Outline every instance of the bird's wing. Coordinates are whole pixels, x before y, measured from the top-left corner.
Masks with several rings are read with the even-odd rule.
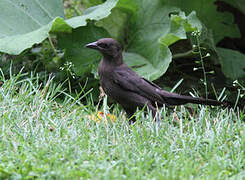
[[[137,93],[153,102],[157,102],[159,104],[175,105],[179,105],[189,103],[201,104],[212,105],[220,105],[221,103],[217,101],[209,99],[198,98],[189,96],[180,95],[175,93],[171,93],[160,88],[160,87],[153,83],[141,77],[125,65],[121,67],[114,69],[113,73],[113,78],[115,83],[117,84],[122,88],[128,91],[131,91]]]
[[[145,79],[141,77],[129,68],[126,66],[122,66],[124,67],[117,68],[115,69],[113,73],[112,73],[114,77],[113,78],[114,82],[120,86],[122,88],[128,91],[131,91],[141,95],[145,97],[151,101],[156,102],[163,104],[164,102],[164,100],[159,92],[161,91],[161,88],[155,84],[146,80]]]

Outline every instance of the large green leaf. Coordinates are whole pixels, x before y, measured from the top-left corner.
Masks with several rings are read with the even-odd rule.
[[[170,29],[167,35],[164,36],[160,38],[160,43],[164,44],[167,46],[168,46],[182,39],[187,39],[186,33],[189,32],[197,31],[197,29],[200,33],[202,31],[202,27],[201,23],[196,16],[196,14],[197,13],[193,12],[189,15],[186,18],[185,13],[181,12],[177,15],[172,15],[171,18],[171,22]]]
[[[63,19],[64,15],[63,13],[62,0],[54,0],[50,1],[42,0],[37,1],[29,0],[0,0],[0,7],[2,7],[0,13],[0,51],[11,54],[19,54],[24,50],[31,47],[33,44],[41,42],[48,37],[50,32],[63,32],[70,33],[72,32],[72,28],[76,28],[80,26],[84,26],[87,24],[87,20],[99,20],[109,15],[111,10],[116,4],[118,0],[109,0],[102,4],[97,6],[92,7],[86,10],[82,16],[75,17],[68,20]]]
[[[39,43],[44,40],[47,36],[53,22],[56,21],[56,17],[64,17],[62,4],[61,0],[46,1],[44,0],[39,1],[25,0],[16,0],[12,1],[8,0],[0,0],[0,7],[2,7],[0,13],[0,51],[5,52],[11,54],[18,54],[25,49],[31,47],[35,43]]]
[[[225,76],[229,78],[234,80],[236,79],[240,79],[245,78],[245,55],[237,51],[229,49],[221,48],[217,48],[217,51],[220,58],[220,62],[222,67],[222,71],[224,72]]]
[[[21,53],[24,50],[33,46],[33,44],[37,43],[41,43],[43,40],[47,38],[51,29],[56,30],[56,26],[59,27],[63,26],[63,31],[71,31],[71,28],[65,23],[63,19],[59,18],[55,18],[53,21],[46,25],[36,30],[23,34],[19,34],[11,36],[6,36],[0,39],[0,51],[3,52],[16,55]]]
[[[112,11],[111,15],[107,18],[103,19],[100,21],[96,22],[96,24],[98,27],[102,27],[107,30],[110,34],[111,37],[116,39],[121,42],[122,42],[125,36],[125,28],[127,27],[128,19],[128,13],[122,11],[117,8],[114,8]]]
[[[177,8],[167,6],[160,1],[145,1],[140,1],[138,13],[135,19],[135,23],[130,26],[132,30],[127,51],[132,53],[136,53],[145,58],[149,62],[143,66],[141,66],[136,70],[141,75],[151,80],[155,80],[165,73],[172,59],[172,56],[170,51],[167,47],[172,44],[178,40],[182,39],[186,39],[186,32],[192,30],[201,29],[201,24],[198,20],[194,21],[195,13],[190,14],[189,18],[182,12]],[[125,57],[125,62],[131,66],[133,60],[137,65],[137,60]],[[177,15],[172,16],[169,18],[169,13],[177,13]]]
[[[161,69],[162,68],[166,67],[166,69],[169,65],[169,61],[164,61],[164,59],[171,59],[171,53],[167,46],[163,45],[156,44],[157,47],[160,52],[158,52],[156,53],[160,56],[158,57],[163,57],[163,61],[161,62],[159,62],[159,67],[158,67],[152,63],[150,61],[139,54],[137,53],[133,53],[127,52],[123,53],[123,56],[127,65],[134,69],[135,72],[147,79],[154,80],[160,77],[162,74],[163,73]]]
[[[119,0],[108,0],[104,3],[96,6],[94,6],[85,10],[82,16],[79,16],[69,19],[66,21],[71,27],[76,28],[81,26],[85,26],[87,24],[87,20],[95,20],[97,21],[106,17],[111,14],[111,9],[115,7],[118,1]]]
[[[47,24],[57,17],[64,17],[62,4],[62,0],[56,0],[48,1],[42,0],[38,1],[28,0],[1,0],[0,3],[1,10],[0,13],[0,38],[8,36],[13,36],[19,34],[25,34],[34,31]]]
[[[133,19],[132,16],[135,16],[139,7],[138,1],[134,0],[119,0],[115,8],[112,9],[112,12],[108,17],[101,20],[97,22],[96,23],[97,26],[102,27],[108,31],[110,33],[111,37],[116,39],[122,43],[127,39],[131,19]]]
[[[160,44],[159,43],[159,39],[163,36],[167,35],[170,29],[171,23],[169,17],[169,13],[178,10],[178,9],[165,6],[159,0],[151,1],[143,0],[139,2],[139,6],[137,14],[130,25],[129,41],[128,39],[129,44],[127,48],[127,52],[136,53],[145,58],[154,69],[154,72],[145,71],[145,73],[140,75],[153,80],[159,77],[166,71],[167,67],[171,60],[171,55],[170,50],[163,52]],[[125,58],[126,64],[133,60]],[[150,72],[151,76],[148,76]],[[141,68],[146,68],[142,66]]]

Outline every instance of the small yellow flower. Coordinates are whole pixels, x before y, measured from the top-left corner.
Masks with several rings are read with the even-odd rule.
[[[89,117],[89,118],[98,123],[102,122],[103,121],[107,124],[108,124],[107,120],[109,119],[113,124],[116,120],[116,116],[112,114],[108,113],[107,113],[105,117],[104,112],[100,111],[98,111],[98,112],[95,116],[94,114],[90,116]]]
[[[112,123],[116,122],[116,116],[112,114],[107,113],[109,114],[106,115],[107,117],[108,118],[112,121],[110,122],[114,122]]]

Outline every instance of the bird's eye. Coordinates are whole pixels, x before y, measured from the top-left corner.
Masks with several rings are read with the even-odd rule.
[[[106,44],[103,43],[99,44],[99,48],[100,47],[104,49],[108,49],[110,47]]]

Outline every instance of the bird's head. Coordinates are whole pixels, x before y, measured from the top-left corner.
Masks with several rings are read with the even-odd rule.
[[[102,53],[102,54],[104,57],[113,58],[121,57],[122,52],[120,44],[115,40],[111,38],[102,38],[104,39],[99,39],[98,41],[87,44],[85,47],[97,50]]]

